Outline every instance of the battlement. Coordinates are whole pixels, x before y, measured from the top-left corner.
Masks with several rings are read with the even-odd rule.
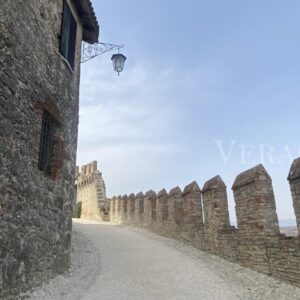
[[[92,162],[85,165],[81,166],[81,171],[80,173],[84,175],[89,175],[95,172],[97,172],[98,168],[97,167],[97,161],[92,161]]]
[[[288,237],[280,234],[274,193],[271,178],[263,165],[259,165],[238,175],[235,180],[232,189],[236,206],[237,228],[230,226],[226,185],[220,176],[213,177],[204,184],[202,190],[195,181],[188,185],[182,190],[177,186],[168,192],[164,189],[157,193],[151,190],[145,194],[141,193],[136,195],[114,197],[110,201],[110,212],[111,220],[118,223],[143,227],[165,236],[185,241],[202,250],[216,255],[263,273],[274,276],[296,285],[300,286],[300,237]],[[293,162],[288,178],[290,184],[298,229],[300,233],[300,157]]]
[[[91,163],[81,166],[82,167],[77,166],[76,169],[76,180],[75,185],[76,185],[78,189],[82,189],[95,182],[100,181],[101,181],[105,189],[105,185],[104,182],[102,178],[102,174],[98,169],[97,164],[98,166],[97,161],[92,161]]]

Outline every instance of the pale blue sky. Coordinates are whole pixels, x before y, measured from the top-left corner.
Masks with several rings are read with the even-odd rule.
[[[153,189],[157,191],[164,187],[168,189],[178,185],[182,188],[196,178],[201,187],[205,181],[218,174],[222,176],[228,188],[231,218],[234,219],[234,204],[231,189],[235,176],[262,161],[273,178],[278,214],[281,219],[294,218],[289,188],[286,178],[291,164],[290,159],[300,156],[300,146],[298,124],[300,108],[300,17],[300,2],[295,0],[285,1],[242,1],[238,0],[186,1],[140,1],[93,1],[101,28],[100,41],[112,43],[124,43],[126,47],[122,51],[128,58],[124,71],[118,77],[111,67],[110,54],[106,54],[84,64],[82,68],[81,99],[78,165],[97,159],[106,181],[109,196]],[[270,145],[274,148],[273,163],[267,155],[268,148],[261,145]],[[223,159],[230,154],[227,164]]]

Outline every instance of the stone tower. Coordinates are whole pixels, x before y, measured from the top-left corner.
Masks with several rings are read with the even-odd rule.
[[[1,0],[0,5],[0,221],[0,299],[16,299],[18,293],[23,292],[68,269],[70,259],[72,216],[77,144],[81,48],[82,41],[95,44],[98,40],[99,26],[90,0],[21,1]]]
[[[103,221],[108,214],[108,209],[106,195],[106,190],[105,183],[102,177],[102,173],[97,169],[97,160],[90,163],[81,167],[81,172],[77,174],[75,185],[77,191],[76,200],[77,203],[81,202],[81,218],[98,220]]]

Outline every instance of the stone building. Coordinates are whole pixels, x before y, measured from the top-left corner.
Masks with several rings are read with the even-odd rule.
[[[79,167],[77,167],[77,172],[75,184],[76,196],[76,203],[80,204],[81,210],[81,218],[98,220],[99,221],[107,221],[108,214],[106,192],[106,188],[105,183],[103,179],[102,174],[97,168],[97,160],[90,163],[81,167],[80,172],[79,171]]]
[[[72,221],[71,217],[74,198],[74,186],[78,120],[81,42],[94,43],[98,41],[99,26],[90,0],[33,0],[23,1],[1,0],[0,5],[0,299],[15,299],[18,293],[26,291],[47,279],[66,270],[69,265]]]

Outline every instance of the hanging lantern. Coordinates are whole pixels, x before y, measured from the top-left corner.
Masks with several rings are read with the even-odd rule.
[[[119,73],[122,72],[123,68],[124,68],[124,64],[126,60],[126,58],[123,54],[117,53],[119,54],[114,54],[111,59],[113,64],[114,69],[117,73],[118,71],[118,75],[119,77]]]

